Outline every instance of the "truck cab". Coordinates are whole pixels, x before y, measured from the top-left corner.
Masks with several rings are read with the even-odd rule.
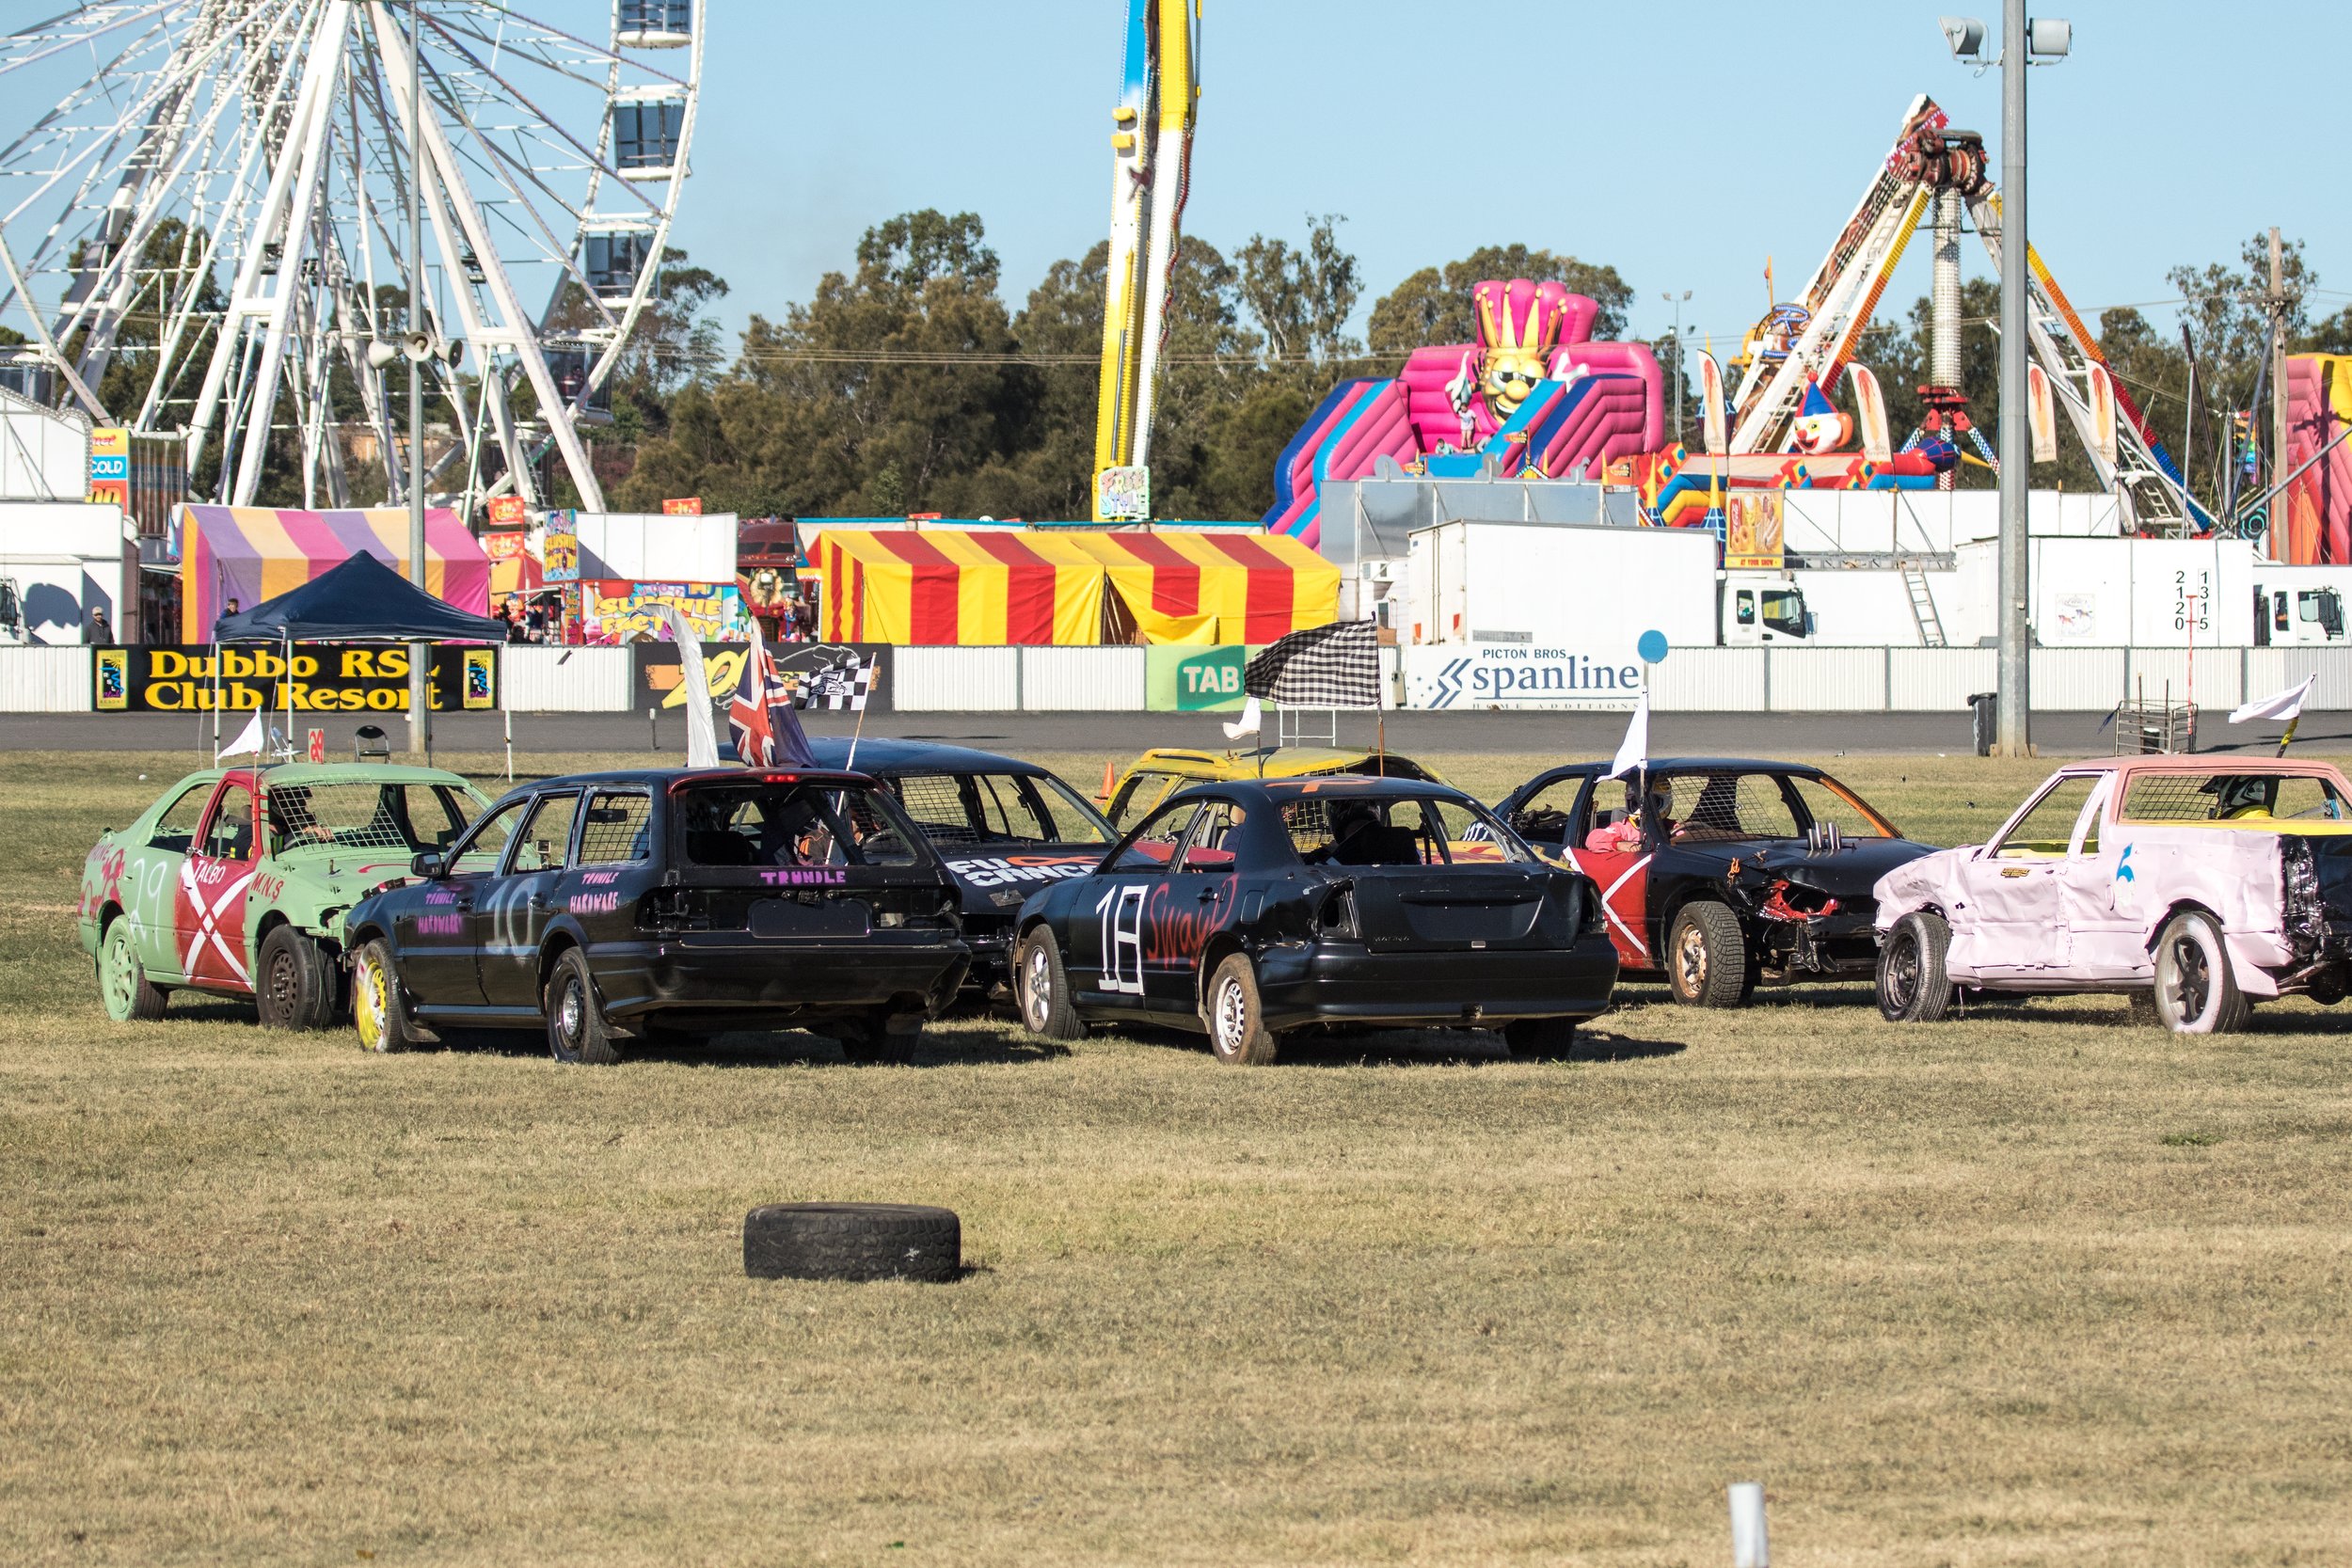
[[[1766,572],[1726,572],[1719,574],[1720,645],[1747,646],[1806,641],[1814,631],[1813,621],[1803,593],[1789,574]]]
[[[2342,596],[2336,589],[2328,587],[2312,589],[2266,587],[2258,583],[2255,588],[2254,631],[2257,646],[2326,645],[2344,641],[2345,630]]]

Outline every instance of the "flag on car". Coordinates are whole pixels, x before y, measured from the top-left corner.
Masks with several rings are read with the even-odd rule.
[[[728,721],[739,758],[749,766],[762,767],[787,764],[813,767],[818,764],[792,705],[792,692],[783,680],[755,622],[752,641],[729,705]]]
[[[1614,779],[1645,768],[1648,745],[1648,689],[1645,682],[1640,691],[1623,740],[1614,757],[1611,770],[1605,777]]]
[[[2291,722],[2297,718],[2316,681],[2315,673],[2297,685],[2259,700],[2247,703],[2233,711],[2228,720],[2233,724],[2257,720],[2283,720]]]
[[[1373,621],[1340,622],[1290,633],[1276,641],[1248,661],[1244,673],[1245,693],[1287,707],[1367,708],[1379,706],[1379,665],[1378,628]]]
[[[876,670],[875,664],[864,661],[856,652],[849,651],[834,661],[801,677],[795,701],[798,708],[863,712],[866,707]]]

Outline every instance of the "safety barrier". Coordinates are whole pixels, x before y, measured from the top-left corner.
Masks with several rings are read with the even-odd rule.
[[[70,646],[22,646],[0,648],[0,712],[18,713],[89,712],[92,708],[92,656],[88,647]]]

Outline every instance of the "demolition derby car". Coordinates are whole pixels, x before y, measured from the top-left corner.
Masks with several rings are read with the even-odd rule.
[[[612,1063],[626,1038],[696,1041],[722,1030],[810,1026],[835,1037],[853,1059],[902,1059],[925,1020],[955,995],[969,956],[958,930],[959,894],[937,858],[889,794],[866,776],[834,770],[604,772],[549,780],[509,793],[445,852],[417,855],[414,882],[383,892],[350,911],[355,1020],[363,1045],[382,1051],[437,1039],[443,1026],[543,1029],[559,1062]]]
[[[1958,989],[2012,992],[2121,992],[2152,1002],[2154,1017],[2176,1033],[2218,1033],[2244,1026],[2255,1000],[2299,992],[2331,1004],[2352,989],[2352,786],[2334,767],[2318,762],[2176,756],[2085,762],[2058,769],[1982,845],[1943,850],[1889,873],[1877,886],[1880,1008],[1890,1021],[1921,1022],[1943,1017]]]
[[[1116,831],[1125,831],[1181,789],[1196,784],[1230,781],[1273,782],[1348,774],[1443,782],[1436,771],[1396,753],[1360,749],[1292,746],[1276,746],[1235,752],[1217,752],[1168,748],[1150,749],[1130,765],[1103,800],[1105,815]]]
[[[179,780],[126,828],[103,834],[86,859],[79,906],[79,940],[96,960],[98,983],[109,1016],[119,1022],[156,1018],[176,988],[255,999],[262,1023],[284,1028],[324,1028],[339,1014],[344,911],[386,881],[407,877],[414,854],[445,847],[486,803],[460,776],[434,769],[387,765],[305,765],[206,770]]]
[[[1744,1006],[1756,984],[1869,976],[1877,960],[1872,887],[1884,874],[1931,851],[1909,840],[1857,795],[1818,768],[1790,763],[1732,759],[1667,759],[1624,779],[1609,779],[1602,761],[1555,768],[1536,776],[1505,798],[1498,812],[1544,856],[1585,873],[1601,889],[1608,927],[1626,975],[1665,979],[1677,1002],[1708,1006]]]
[[[1084,874],[1099,863],[1116,834],[1098,811],[1054,773],[1036,764],[961,747],[914,741],[867,739],[854,746],[855,767],[888,788],[939,854],[962,893],[961,931],[974,955],[966,984],[985,992],[1009,983],[1012,919],[1023,902],[1041,884]],[[846,738],[816,738],[810,745],[820,765],[847,767],[853,748]]]
[[[1576,1023],[1605,1009],[1618,965],[1601,927],[1595,890],[1582,875],[1546,864],[1486,809],[1456,790],[1424,782],[1345,777],[1276,784],[1233,783],[1190,787],[1137,823],[1096,871],[1036,894],[1021,910],[1016,993],[1025,1024],[1047,1037],[1073,1038],[1093,1022],[1123,1020],[1202,1030],[1220,1062],[1252,1064],[1273,1061],[1284,1032],[1317,1024],[1501,1028],[1514,1051],[1561,1051],[1572,1041]]]

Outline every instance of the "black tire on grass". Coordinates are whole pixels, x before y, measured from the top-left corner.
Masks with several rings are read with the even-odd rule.
[[[1502,1035],[1510,1055],[1516,1059],[1565,1058],[1573,1052],[1578,1039],[1578,1019],[1566,1017],[1517,1020],[1505,1025]]]
[[[327,957],[317,942],[293,925],[280,924],[264,938],[258,958],[256,997],[259,1021],[263,1026],[293,1031],[325,1030],[333,1021],[337,999],[334,975]]]
[[[895,1279],[939,1283],[954,1279],[961,1268],[960,1217],[950,1209],[920,1205],[811,1202],[762,1206],[748,1212],[743,1227],[744,1270],[752,1277],[859,1281]]]
[[[1953,990],[1946,966],[1949,939],[1949,927],[1939,914],[1917,911],[1901,918],[1888,932],[1882,944],[1877,964],[1876,993],[1882,1016],[1889,1022],[1930,1022],[1944,1020],[1952,1005]]]
[[[1695,899],[1677,912],[1671,926],[1663,960],[1674,1000],[1688,1006],[1720,1008],[1743,1006],[1750,1001],[1757,979],[1756,969],[1747,952],[1744,933],[1737,914],[1724,903]]]

